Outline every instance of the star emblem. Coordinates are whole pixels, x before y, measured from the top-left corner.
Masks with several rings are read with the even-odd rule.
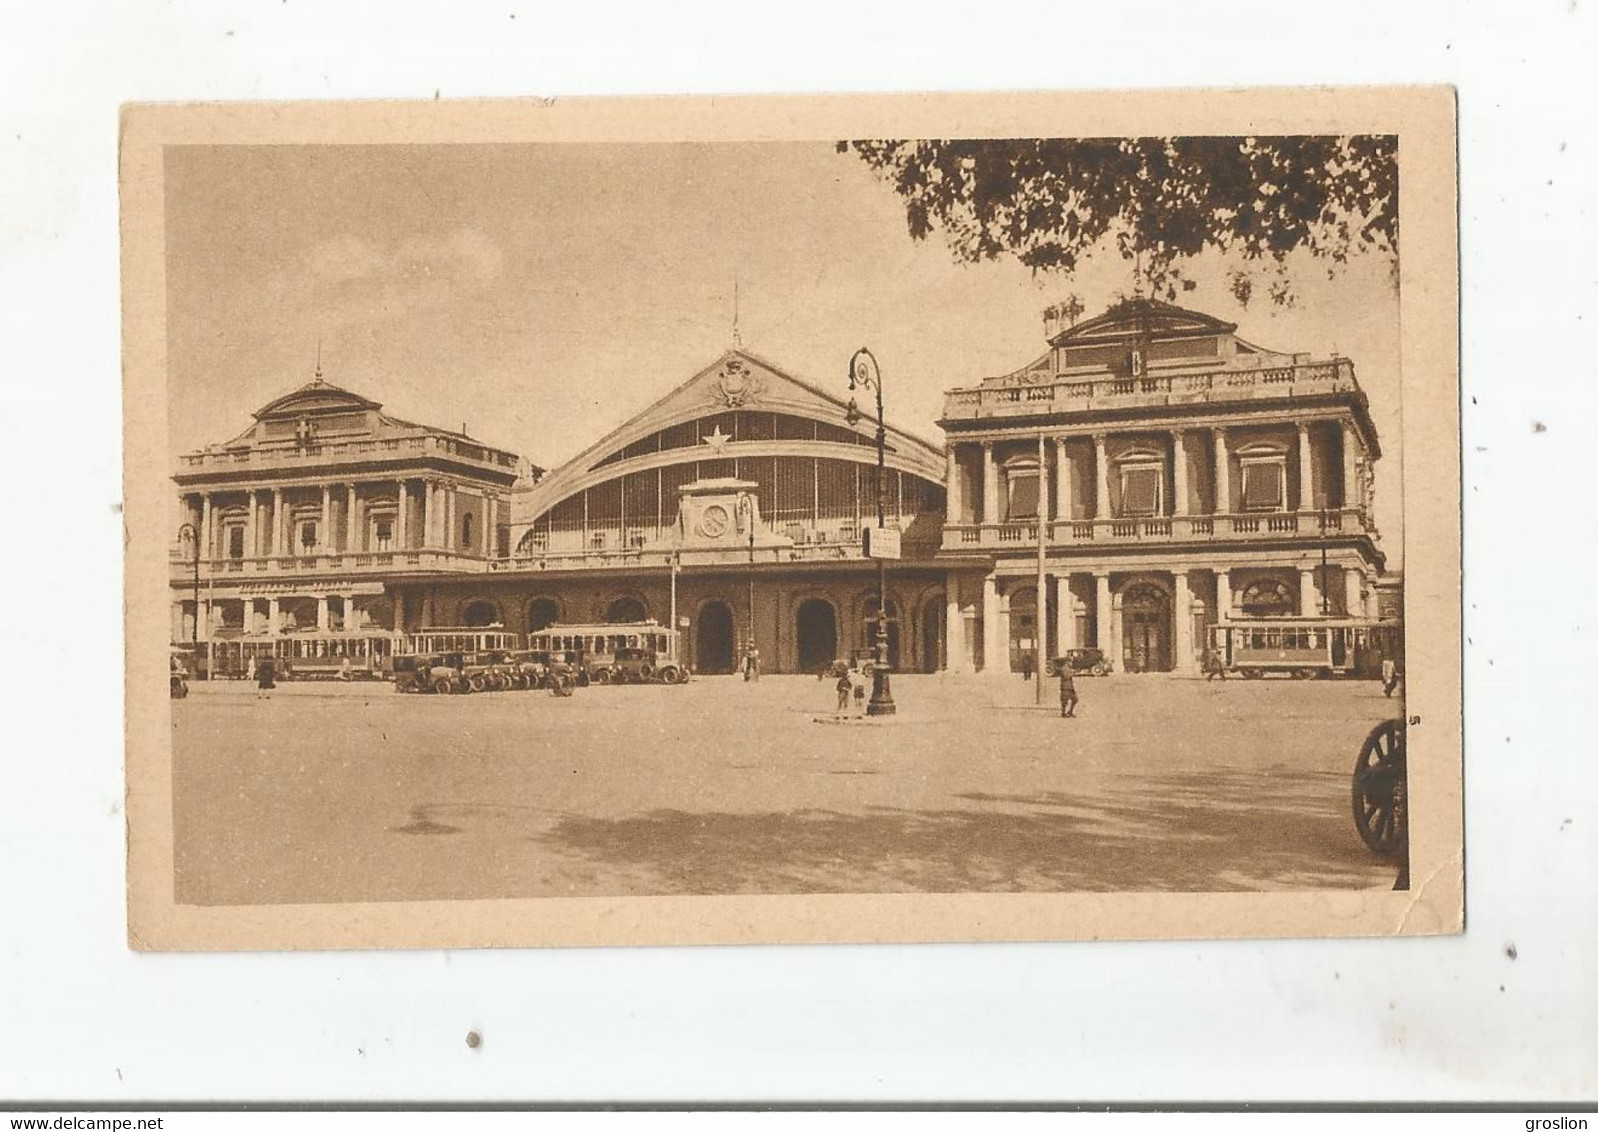
[[[702,438],[702,442],[710,446],[713,451],[719,455],[723,452],[726,444],[732,440],[731,436],[722,432],[718,423],[711,434]]]

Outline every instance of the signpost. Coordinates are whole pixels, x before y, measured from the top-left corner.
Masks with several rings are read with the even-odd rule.
[[[901,533],[897,528],[875,527],[867,527],[862,530],[863,540],[863,553],[865,558],[896,561],[901,559]]]

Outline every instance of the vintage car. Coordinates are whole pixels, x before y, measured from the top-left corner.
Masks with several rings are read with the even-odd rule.
[[[484,652],[463,654],[461,672],[464,682],[464,691],[471,692],[498,691],[509,690],[513,685],[514,666],[509,653],[503,650],[491,650]]]
[[[1050,677],[1057,676],[1063,666],[1074,675],[1084,675],[1103,676],[1113,670],[1111,663],[1103,651],[1096,648],[1077,648],[1068,650],[1062,657],[1053,658],[1047,662],[1047,672]]]
[[[518,650],[506,654],[505,665],[510,677],[512,688],[519,690],[525,690],[544,686],[548,674],[547,653],[531,650]]]
[[[534,663],[542,666],[544,672],[543,686],[547,687],[557,696],[570,696],[576,686],[587,685],[587,674],[580,661],[580,654],[571,650],[556,650],[534,649],[530,654]]]
[[[660,664],[658,650],[642,647],[623,647],[616,650],[611,671],[611,679],[617,683],[650,683],[657,682],[675,685],[684,682],[688,676],[683,669],[672,663]]]
[[[449,694],[466,691],[469,686],[462,672],[463,666],[462,653],[448,654],[411,654],[396,656],[393,661],[394,681],[396,692],[430,692],[440,694]]]

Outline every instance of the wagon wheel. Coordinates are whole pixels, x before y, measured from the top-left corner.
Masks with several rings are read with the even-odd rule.
[[[1392,719],[1378,724],[1367,736],[1360,750],[1352,781],[1352,812],[1361,838],[1372,851],[1383,856],[1395,855],[1405,847],[1407,840],[1407,778],[1404,726],[1402,720]]]

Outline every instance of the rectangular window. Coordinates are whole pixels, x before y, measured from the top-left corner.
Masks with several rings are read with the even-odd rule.
[[[1122,468],[1122,514],[1130,516],[1145,516],[1160,514],[1161,492],[1161,469],[1156,466]]]
[[[1242,466],[1243,486],[1243,506],[1246,511],[1278,511],[1282,509],[1284,497],[1284,465],[1276,461],[1245,462]]]
[[[386,551],[390,549],[393,536],[393,521],[388,519],[377,519],[374,524],[373,536],[375,548],[379,551]]]
[[[1039,479],[1035,471],[1015,472],[1009,476],[1009,493],[1007,519],[1011,521],[1033,519],[1038,516],[1039,486]]]
[[[243,527],[235,525],[229,527],[227,531],[228,557],[235,559],[240,559],[244,557],[245,549],[245,531]]]
[[[300,544],[305,551],[314,550],[317,545],[317,523],[313,521],[307,521],[300,524]]]

